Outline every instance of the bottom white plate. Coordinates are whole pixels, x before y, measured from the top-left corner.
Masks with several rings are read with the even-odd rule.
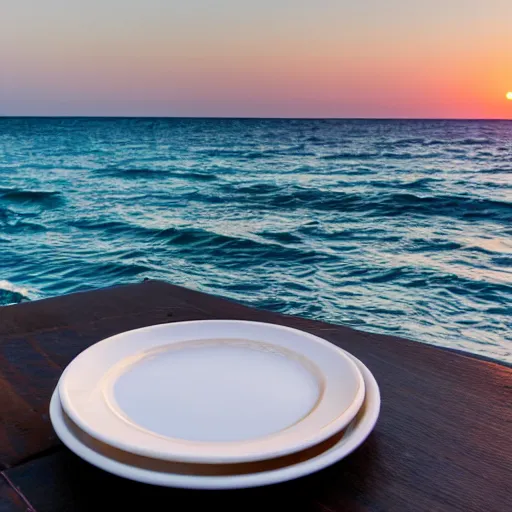
[[[273,484],[301,477],[329,466],[350,454],[366,439],[374,427],[380,411],[380,392],[374,377],[364,364],[352,356],[350,356],[358,366],[364,378],[366,389],[365,401],[357,416],[345,431],[309,449],[283,457],[257,462],[233,464],[203,464],[181,463],[150,458],[133,454],[114,448],[91,437],[76,426],[63,411],[57,389],[53,394],[50,406],[50,415],[53,426],[58,436],[69,449],[86,461],[106,471],[125,478],[149,484],[171,487],[198,489],[222,489],[245,488]]]

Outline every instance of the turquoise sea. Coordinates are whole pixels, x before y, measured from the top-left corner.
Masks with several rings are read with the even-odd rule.
[[[481,121],[156,119],[73,119],[4,118],[0,120],[0,305],[151,278],[157,278],[271,310],[349,325],[361,330],[394,334],[425,342],[469,351],[512,363],[512,122]]]

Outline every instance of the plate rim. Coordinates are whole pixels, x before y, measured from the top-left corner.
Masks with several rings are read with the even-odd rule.
[[[357,365],[364,377],[368,391],[364,399],[369,403],[361,417],[350,431],[333,446],[315,457],[281,468],[250,474],[223,476],[206,476],[169,473],[158,473],[152,470],[137,468],[111,458],[82,443],[68,428],[63,419],[60,399],[57,386],[52,396],[50,404],[50,420],[57,435],[64,445],[82,459],[101,469],[118,476],[143,483],[167,487],[208,490],[249,488],[275,484],[309,475],[333,464],[348,456],[364,442],[373,430],[379,417],[381,406],[381,395],[377,381],[366,365],[354,356],[344,351]]]
[[[228,319],[205,319],[152,325],[122,332],[98,341],[79,354],[68,364],[59,381],[58,388],[63,408],[76,425],[92,437],[124,451],[147,457],[193,463],[229,463],[258,461],[298,452],[321,442],[348,425],[355,417],[364,400],[365,390],[365,382],[358,367],[347,353],[332,343],[314,334],[292,327],[260,321]],[[73,370],[73,363],[84,354],[92,350],[100,343],[115,343],[124,336],[149,331],[192,327],[199,324],[235,327],[252,326],[257,329],[263,327],[278,331],[286,331],[333,352],[349,363],[355,373],[358,383],[358,389],[351,404],[323,428],[311,433],[308,438],[282,445],[274,442],[271,449],[249,451],[248,447],[252,445],[258,447],[258,443],[268,439],[272,442],[278,435],[282,437],[289,434],[286,429],[270,435],[248,441],[221,443],[190,442],[185,440],[168,438],[163,441],[174,443],[164,449],[160,446],[149,447],[144,444],[135,444],[128,439],[119,439],[112,435],[106,435],[84,422],[77,411],[73,407],[65,387],[68,377]],[[207,445],[211,447],[209,453],[204,449]],[[143,432],[143,436],[157,437]],[[295,429],[302,421],[290,427]],[[226,449],[228,445],[232,445],[231,452]],[[212,337],[220,336],[216,333]],[[262,342],[269,342],[263,338]],[[141,435],[140,430],[136,435]],[[199,445],[202,449],[198,450]]]

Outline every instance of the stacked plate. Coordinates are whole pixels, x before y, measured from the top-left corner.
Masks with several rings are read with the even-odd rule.
[[[365,440],[375,425],[380,409],[379,388],[370,371],[356,358],[319,337],[291,328],[258,322],[209,320],[158,325],[126,332],[101,341],[78,355],[65,370],[51,400],[50,415],[55,431],[66,446],[91,464],[125,478],[163,486],[209,489],[252,487],[285,481],[317,471],[347,456]]]

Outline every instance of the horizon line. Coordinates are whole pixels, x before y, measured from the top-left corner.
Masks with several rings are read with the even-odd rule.
[[[163,119],[199,119],[222,120],[290,120],[333,121],[351,120],[374,121],[512,121],[512,118],[462,118],[453,117],[449,118],[437,117],[341,117],[270,117],[248,116],[158,116],[144,115],[140,116],[128,115],[0,115],[0,119],[102,119]]]

